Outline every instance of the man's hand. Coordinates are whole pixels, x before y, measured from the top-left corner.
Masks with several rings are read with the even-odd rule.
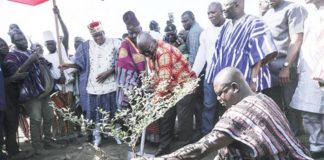
[[[106,71],[101,73],[97,76],[97,78],[96,79],[98,83],[102,83],[110,76],[112,72],[110,71]]]
[[[46,59],[44,57],[40,57],[38,60],[39,63],[41,64],[45,64],[46,66],[47,62]]]
[[[318,80],[318,85],[319,83],[320,88],[324,89],[324,80]]]
[[[59,10],[57,6],[54,6],[53,9],[54,14],[55,14],[59,16],[60,16],[60,14]]]
[[[39,55],[36,53],[35,53],[31,54],[31,55],[28,60],[28,61],[32,63],[37,61],[39,59]]]
[[[59,68],[62,70],[65,70],[71,68],[72,68],[72,64],[65,63],[60,65],[59,64]]]
[[[289,83],[290,79],[290,71],[288,67],[284,67],[280,70],[279,75],[279,84],[282,86],[287,85]]]
[[[21,72],[17,72],[11,76],[10,77],[10,81],[13,82],[13,81],[25,79],[25,78],[28,74],[28,72],[24,72],[20,73]]]
[[[61,74],[60,78],[55,81],[59,84],[65,84],[66,79],[64,74],[62,71]]]

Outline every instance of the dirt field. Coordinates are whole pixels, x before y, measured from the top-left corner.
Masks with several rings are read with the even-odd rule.
[[[102,144],[100,147],[100,150],[95,149],[92,144],[86,142],[86,136],[83,136],[76,141],[67,145],[66,147],[58,149],[49,150],[50,154],[46,156],[42,156],[32,157],[27,160],[127,160],[129,155],[128,151],[131,149],[125,144],[118,145],[113,138],[108,137],[108,138],[103,139]],[[145,154],[154,154],[158,146],[146,142],[145,147]],[[28,141],[26,144],[24,137],[20,136],[20,145],[23,150],[32,150],[31,145]],[[215,153],[210,153],[207,157],[202,160],[208,160],[213,159]],[[179,144],[175,143],[171,144],[171,149],[179,148]],[[136,149],[139,150],[139,144]]]
[[[128,151],[131,149],[125,144],[118,145],[113,138],[104,138],[101,145],[99,150],[94,148],[90,143],[86,142],[86,136],[83,136],[76,141],[70,144],[63,148],[51,150],[49,155],[41,157],[42,156],[35,157],[35,156],[26,160],[127,160],[129,155]],[[22,150],[31,150],[31,144],[25,142],[26,139],[20,134],[19,138],[20,144]],[[145,145],[145,154],[154,154],[158,146],[147,143]],[[217,152],[213,152],[206,155],[202,160],[213,160]],[[171,150],[175,150],[180,147],[180,144],[175,141],[171,145]],[[307,141],[307,137],[305,135],[298,137],[304,144],[308,145]],[[139,146],[137,146],[137,150],[139,150]],[[319,160],[324,160],[323,158]]]

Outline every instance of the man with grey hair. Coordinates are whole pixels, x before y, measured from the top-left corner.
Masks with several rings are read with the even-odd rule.
[[[103,27],[100,21],[94,21],[89,24],[88,28],[93,39],[92,40],[88,40],[80,45],[77,50],[74,63],[70,64],[66,63],[59,66],[63,69],[74,68],[78,69],[80,76],[80,104],[83,110],[86,114],[86,118],[93,121],[93,122],[98,123],[103,121],[102,116],[98,109],[101,108],[109,113],[111,119],[117,110],[116,98],[116,94],[117,86],[115,78],[115,65],[118,49],[121,43],[119,39],[111,38],[106,37]],[[99,147],[101,143],[101,139],[100,130],[97,125],[93,130],[93,143],[95,147]],[[120,143],[119,139],[115,138],[116,142]]]
[[[304,159],[311,159],[308,155],[308,151],[291,132],[286,118],[278,106],[272,99],[261,93],[254,93],[249,86],[240,70],[233,67],[227,67],[219,72],[214,81],[214,89],[220,102],[227,110],[222,116],[211,132],[196,143],[188,145],[168,155],[161,157],[169,160],[196,159],[208,150],[218,150],[218,159]]]

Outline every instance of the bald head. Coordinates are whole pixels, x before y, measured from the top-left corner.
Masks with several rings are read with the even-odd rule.
[[[244,0],[224,0],[223,3],[224,10],[224,14],[227,19],[236,20],[240,18],[245,14],[244,11]]]
[[[218,73],[214,80],[214,86],[217,85],[227,84],[233,82],[235,82],[239,84],[245,83],[245,80],[241,72],[236,68],[232,67],[228,67],[226,68],[225,68]]]
[[[222,5],[221,3],[216,1],[217,2],[213,2],[209,5],[207,13],[208,15],[208,17],[210,21],[214,26],[219,27],[224,24],[225,20],[224,16],[223,15],[223,10]]]
[[[157,42],[149,33],[145,32],[141,32],[137,37],[137,48],[139,49],[140,53],[147,57],[152,58],[154,56],[157,44]]]
[[[223,9],[222,8],[222,4],[219,2],[214,2],[210,3],[210,4],[208,8],[208,10],[213,10],[222,11]]]
[[[227,107],[231,107],[231,106],[236,104],[246,97],[250,95],[254,94],[245,80],[241,72],[237,69],[233,67],[227,67],[220,71],[215,78],[213,84],[215,93],[217,94],[217,98],[222,105]]]

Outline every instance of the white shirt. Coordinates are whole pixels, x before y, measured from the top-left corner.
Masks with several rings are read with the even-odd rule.
[[[206,62],[207,62],[206,73],[209,73],[210,67],[210,66],[212,62],[213,55],[215,51],[215,44],[218,37],[219,32],[221,28],[222,27],[217,27],[213,25],[211,25],[211,26],[203,31],[200,36],[200,44],[195,61],[192,69],[196,74],[197,75],[199,75],[203,69]]]
[[[108,70],[114,69],[113,63],[114,65],[116,49],[118,49],[120,45],[120,41],[118,46],[114,45],[114,39],[108,38],[106,38],[105,43],[99,46],[95,41],[91,40],[89,43],[89,49],[90,67],[90,71],[86,90],[87,90],[88,94],[92,94],[97,95],[106,94],[111,92],[116,91],[117,87],[115,79],[114,74],[110,75],[103,83],[98,83],[96,78],[100,74]]]
[[[315,11],[309,12],[309,14],[305,22],[305,25],[304,38],[299,59],[300,60],[299,65],[298,67],[299,71],[303,69],[304,65],[306,65],[313,71],[318,62],[324,54],[323,50],[324,46],[323,42],[323,38],[324,16],[324,7],[321,7],[321,8]]]
[[[305,27],[304,38],[299,58],[298,69],[299,74],[298,83],[291,101],[290,106],[295,109],[299,110],[313,113],[324,114],[324,91],[320,89],[317,81],[313,80],[311,75],[313,72],[316,66],[324,55],[323,49],[324,47],[323,43],[324,29],[324,7],[322,7],[314,12],[310,11],[308,16],[305,22]]]
[[[54,53],[45,55],[44,57],[47,61],[51,63],[52,65],[51,69],[50,69],[52,77],[55,79],[59,79],[61,75],[60,72],[59,65],[60,65],[58,52],[57,51]],[[73,92],[73,84],[71,83],[73,80],[73,72],[76,70],[74,69],[66,69],[68,70],[64,70],[64,75],[66,79],[65,85],[66,83],[66,88],[65,88],[67,92]],[[61,52],[63,63],[72,63],[67,56],[66,52],[63,45],[61,43]],[[57,87],[61,90],[62,90],[62,85],[58,84],[57,83]]]

